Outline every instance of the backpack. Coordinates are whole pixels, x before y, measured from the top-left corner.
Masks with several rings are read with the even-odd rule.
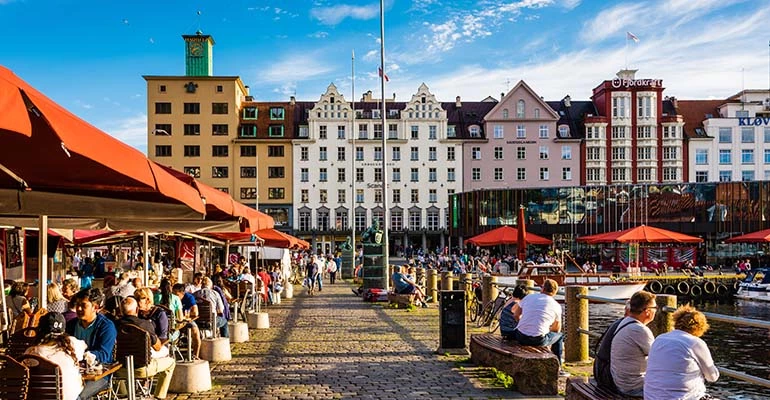
[[[613,379],[611,372],[611,352],[612,342],[616,334],[622,329],[635,322],[631,321],[621,326],[620,325],[624,318],[620,318],[608,327],[599,339],[594,350],[595,352],[595,357],[593,369],[594,378],[599,386],[617,392],[618,390]]]

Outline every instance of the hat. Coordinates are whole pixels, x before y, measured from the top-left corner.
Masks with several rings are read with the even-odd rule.
[[[61,313],[50,312],[41,319],[39,326],[39,329],[42,335],[53,334],[60,334],[65,332],[65,327],[66,321],[64,317]]]

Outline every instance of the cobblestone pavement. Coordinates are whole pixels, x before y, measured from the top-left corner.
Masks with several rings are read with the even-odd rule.
[[[349,283],[325,284],[323,291],[310,296],[303,290],[296,290],[294,299],[284,300],[281,305],[268,307],[271,328],[267,330],[250,330],[250,342],[232,345],[233,361],[212,365],[213,388],[208,393],[176,395],[176,399],[393,399],[486,399],[523,398],[516,393],[495,385],[490,370],[466,365],[467,357],[438,355],[438,310],[436,305],[417,310],[390,309],[380,304],[363,303],[361,299],[353,295]]]

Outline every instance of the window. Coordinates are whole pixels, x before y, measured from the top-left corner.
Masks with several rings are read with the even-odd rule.
[[[419,159],[419,148],[417,147],[411,147],[410,152],[410,160],[413,161],[418,161]]]
[[[400,211],[392,211],[391,214],[391,225],[390,229],[394,231],[402,231],[403,229],[403,213]]]
[[[398,161],[401,159],[400,152],[400,147],[396,146],[398,147],[394,147],[392,151],[392,160],[394,161]]]
[[[587,169],[586,170],[586,180],[589,182],[597,182],[602,180],[600,176],[600,169],[598,168],[589,168]]]
[[[473,147],[472,150],[472,159],[475,160],[480,160],[481,158],[481,148],[479,147]]]
[[[429,168],[429,182],[436,182],[437,180],[437,168]]]
[[[597,160],[601,160],[601,148],[595,147],[587,147],[586,150],[586,159],[590,161]],[[638,149],[641,150],[641,148]]]
[[[628,97],[617,96],[612,98],[612,117],[619,118],[625,118],[629,117],[628,112],[627,104],[629,99]]]
[[[355,160],[358,161],[363,161],[364,157],[364,148],[362,147],[356,147]]]
[[[720,170],[719,173],[719,182],[728,182],[732,181],[732,171],[730,170]]]
[[[341,230],[348,229],[348,210],[342,211],[335,211],[335,229]],[[338,203],[344,203],[344,201],[338,201]]]
[[[543,160],[547,160],[549,157],[549,148],[546,146],[540,146],[539,149],[539,159]]]
[[[430,125],[429,128],[429,140],[436,140],[437,138],[437,126],[433,125]]]
[[[612,177],[613,181],[626,181],[627,179],[628,173],[627,175],[628,170],[625,168],[613,168],[612,171]]]
[[[228,178],[229,174],[229,168],[225,166],[213,166],[212,169],[212,178]]]
[[[677,160],[678,158],[678,148],[676,147],[670,146],[667,146],[663,147],[663,160]]]
[[[454,125],[448,125],[447,128],[447,136],[448,138],[452,138],[456,137],[456,129]]]
[[[364,180],[364,169],[362,168],[356,168],[356,182],[363,182]]]
[[[469,128],[469,131],[470,137],[474,138],[478,138],[481,137],[480,131],[480,127],[475,125]]]
[[[763,133],[764,139],[764,143],[770,143],[770,127],[765,127]]]
[[[226,145],[213,145],[212,148],[212,156],[215,157],[228,157],[229,153],[229,147]]]
[[[155,132],[152,132],[158,135],[164,135],[171,136],[172,132],[172,125],[170,124],[156,124],[155,127]]]
[[[268,129],[268,135],[271,137],[283,137],[284,135],[284,126],[282,125],[270,125]]]
[[[503,147],[495,147],[494,150],[494,159],[497,160],[502,160],[503,158]]]
[[[375,182],[382,182],[383,178],[382,168],[375,168],[374,171],[374,178]]]
[[[346,190],[344,189],[338,189],[338,203],[346,203]],[[344,226],[347,226],[347,222],[346,220]],[[338,218],[340,214],[338,212]],[[346,215],[346,212],[345,214],[342,215]]]
[[[328,157],[327,156],[327,147],[323,146],[324,147],[319,147],[319,160],[322,161],[327,161]]]
[[[571,160],[572,158],[572,150],[571,146],[562,146],[561,149],[561,159],[564,160]]]
[[[200,167],[195,166],[197,167],[184,167],[183,169],[184,173],[194,178],[200,178]]]
[[[695,161],[696,165],[707,165],[708,163],[708,149],[696,149],[695,152]]]
[[[696,182],[699,183],[708,182],[708,171],[696,171]]]
[[[367,225],[367,215],[366,210],[358,210],[356,211],[355,212],[355,220],[354,222],[359,231],[363,230]]]
[[[374,202],[379,204],[382,203],[383,199],[382,193],[382,189],[375,189],[374,194]],[[379,219],[382,219],[381,215],[380,217],[379,215]]]
[[[729,127],[720,127],[719,130],[719,143],[732,143],[732,129]]]
[[[309,127],[307,126],[300,126],[299,128],[298,137],[301,138],[308,138],[309,134]]]
[[[628,138],[626,133],[628,127],[624,126],[613,126],[612,129],[612,139],[624,139]]]
[[[744,170],[746,171],[742,171],[742,177],[741,175],[742,181],[753,181],[755,178],[755,174],[753,170]]]
[[[649,160],[653,160],[654,156],[654,149],[655,148],[646,146],[647,147],[638,147],[637,150],[637,159],[640,161]]]
[[[159,92],[162,93],[166,93],[167,90],[166,85],[159,85]]]
[[[547,167],[541,167],[539,173],[540,180],[548,180],[549,178],[549,168]]]
[[[419,189],[411,189],[410,195],[410,199],[411,203],[418,203],[419,201]]]
[[[770,149],[764,149],[764,163],[766,164],[770,164]]]
[[[411,168],[410,171],[410,181],[413,182],[418,182],[419,180],[419,169],[417,168]]]
[[[472,169],[472,181],[480,181],[481,179],[481,169],[477,167],[473,168]]]
[[[494,125],[494,138],[497,139],[503,139],[504,137],[504,129],[503,125]]]
[[[340,161],[345,161],[346,155],[346,148],[344,147],[338,147],[337,150],[338,150],[337,155],[337,160]]]
[[[343,125],[338,125],[338,131],[337,138],[340,139],[345,139],[345,126]]]
[[[284,178],[285,176],[285,168],[282,166],[270,166],[272,167],[268,167],[268,178]]]
[[[319,139],[323,140],[327,139],[327,126],[325,125],[320,125],[319,128]]]
[[[401,202],[400,193],[400,189],[393,189],[392,192],[392,202],[397,204]]]
[[[227,136],[229,133],[229,125],[225,124],[212,124],[212,135],[215,136]]]
[[[651,181],[653,176],[652,172],[652,168],[639,168],[637,171],[637,180],[640,181]]]
[[[540,118],[540,110],[539,108],[535,108],[534,111],[534,118]]]
[[[228,114],[228,103],[212,103],[212,114],[217,114],[219,115]]]
[[[612,160],[618,160],[622,161],[627,159],[626,154],[626,148],[622,147],[614,147],[616,148],[612,148]]]
[[[382,124],[374,124],[373,134],[374,139],[382,139],[383,137],[383,133]]]
[[[744,164],[753,164],[754,162],[754,150],[752,149],[742,149],[741,154],[741,163]]]
[[[389,124],[388,134],[388,138],[391,139],[397,139],[398,137],[398,125],[396,124]]]
[[[356,189],[356,202],[359,203],[363,203],[364,201],[364,189]],[[357,223],[358,226],[362,226],[362,225]]]
[[[429,202],[432,203],[436,203],[437,201],[437,189],[429,189]]]
[[[754,143],[755,140],[754,129],[753,127],[742,127],[741,130],[741,142],[744,143]]]
[[[525,118],[525,100],[521,99],[517,101],[516,113],[516,117],[519,118]]]
[[[255,125],[249,124],[245,124],[240,126],[240,132],[239,136],[243,138],[244,137],[256,137],[257,135],[257,126]]]
[[[285,189],[283,188],[268,188],[268,199],[284,199],[285,197]]]
[[[318,230],[323,231],[327,231],[329,228],[329,222],[330,224],[329,215],[329,211],[327,210],[318,210],[317,213],[317,224],[316,226]]]
[[[217,85],[216,88],[216,92],[218,93],[222,93],[223,91],[223,85]]]
[[[509,111],[507,108],[502,110],[502,115],[503,119],[508,119],[509,117]]]
[[[517,125],[517,137],[518,139],[522,139],[526,138],[526,129],[525,125]]]
[[[301,202],[306,204],[309,200],[309,190],[307,189],[302,189],[301,192]],[[310,214],[308,213],[300,213],[300,219],[302,219],[302,214],[306,214],[308,219]],[[302,224],[300,221],[300,226],[302,226]]]
[[[720,149],[719,152],[719,163],[722,164],[730,164],[732,163],[731,158],[731,150],[727,149]]]
[[[187,136],[199,136],[200,134],[200,125],[198,124],[184,124],[184,135]]]
[[[586,139],[601,139],[600,135],[600,131],[599,127],[590,127],[590,126],[586,128]]]
[[[637,116],[641,118],[652,118],[652,100],[653,100],[652,96],[639,96],[637,100]]]
[[[562,180],[572,180],[572,172],[570,167],[563,167],[562,170]]]
[[[455,148],[453,147],[448,147],[447,150],[447,160],[450,161],[454,161],[455,159]]]
[[[184,114],[200,114],[200,103],[184,103],[183,111],[184,109]]]
[[[244,166],[240,167],[240,177],[243,178],[256,178],[257,174],[257,170],[256,167],[242,167]]]
[[[678,180],[678,177],[677,168],[669,167],[664,167],[663,170],[663,180],[666,181],[674,181]]]
[[[652,138],[652,130],[650,126],[638,126],[637,129],[637,138],[640,139],[648,139]]]
[[[307,168],[301,168],[300,179],[301,182],[308,182],[309,180],[309,169]]]
[[[421,211],[419,210],[411,210],[413,211],[409,211],[409,227],[412,229],[420,229],[421,227]]]
[[[319,181],[322,182],[327,182],[328,180],[327,168],[320,168],[319,171]]]
[[[503,168],[497,167],[495,168],[494,169],[494,180],[498,181],[502,181],[503,179]]]
[[[255,199],[257,198],[257,191],[256,187],[241,187],[240,190],[240,199],[246,200]]]
[[[562,138],[570,136],[569,135],[569,127],[565,125],[562,125],[558,127],[558,131],[559,137],[563,137]]]
[[[273,120],[284,120],[285,116],[285,111],[283,107],[271,107],[269,113],[270,111],[270,119]]]
[[[198,145],[185,145],[184,148],[184,157],[200,157],[200,146]]]
[[[249,106],[251,107],[244,107],[243,111],[243,115],[242,118],[246,120],[250,120],[257,119],[257,107]]]
[[[669,138],[673,139],[677,138],[677,127],[675,126],[664,126],[663,129],[663,137],[664,139]]]
[[[419,126],[414,126],[414,125],[410,127],[411,131],[411,138],[412,140],[416,140],[419,139]]]
[[[319,192],[319,202],[322,203],[327,203],[328,199],[328,193],[327,189],[320,189]]]
[[[392,181],[395,182],[399,182],[401,181],[400,174],[400,168],[393,168],[392,171]]]
[[[167,102],[156,102],[155,105],[155,113],[158,114],[171,114],[172,110],[171,103]]]
[[[522,146],[518,147],[517,148],[517,160],[525,160],[526,158],[526,148]]]
[[[270,145],[272,146],[268,146],[268,157],[284,157],[284,146],[279,145],[275,146],[276,145]]]
[[[377,161],[382,161],[383,156],[382,147],[375,147],[374,150],[374,160]]]
[[[447,181],[452,182],[456,181],[455,180],[455,168],[448,168],[447,171]]]
[[[429,147],[429,161],[436,161],[437,159],[437,148],[435,147]]]
[[[300,160],[303,161],[308,161],[309,159],[309,149],[310,148],[302,146],[300,150]]]
[[[540,125],[539,128],[539,138],[543,139],[547,139],[549,136],[549,130],[547,125]]]
[[[358,134],[359,139],[368,139],[368,124],[359,124],[359,136]]]
[[[735,114],[736,118],[745,118],[749,117],[749,111],[747,110],[736,110]]]
[[[521,181],[526,180],[526,168],[522,167],[518,167],[517,170],[517,180]]]

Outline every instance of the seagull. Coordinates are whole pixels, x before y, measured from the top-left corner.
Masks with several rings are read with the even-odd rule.
[[[154,129],[152,132],[152,134],[157,135],[162,135],[171,136],[171,134],[166,131],[162,129]]]

